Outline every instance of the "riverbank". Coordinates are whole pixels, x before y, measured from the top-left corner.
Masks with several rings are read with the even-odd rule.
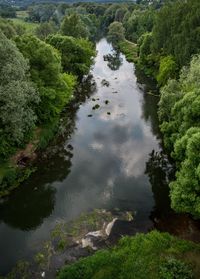
[[[37,127],[33,133],[31,141],[25,145],[24,149],[17,150],[15,154],[11,156],[8,160],[0,164],[0,198],[1,198],[10,194],[12,190],[16,188],[32,174],[37,168],[35,164],[38,158],[39,153],[43,150],[54,137],[55,136],[59,126],[59,119],[58,119],[52,123],[42,127]]]
[[[90,212],[83,213],[76,219],[69,222],[62,221],[58,221],[56,225],[50,233],[50,238],[45,241],[42,246],[31,259],[18,261],[12,271],[4,278],[7,279],[18,276],[20,278],[29,278],[36,279],[44,277],[50,279],[55,278],[57,273],[66,263],[71,264],[77,261],[81,258],[93,255],[95,251],[105,248],[113,246],[113,243],[117,242],[115,233],[116,231],[115,226],[116,228],[118,222],[123,222],[131,225],[133,221],[134,217],[131,212],[121,212],[117,209],[110,211],[103,209],[96,209]],[[117,239],[120,239],[119,233]]]
[[[121,239],[118,245],[111,249],[97,252],[93,256],[82,259],[76,263],[65,267],[60,271],[57,277],[59,279],[86,279],[90,278],[107,279],[129,278],[142,279],[146,278],[151,279],[170,279],[174,278],[181,279],[190,279],[194,278],[198,279],[200,276],[200,246],[191,242],[187,242],[171,236],[167,233],[160,233],[156,231],[153,231],[147,234],[138,234],[133,237],[125,237]]]
[[[22,149],[17,150],[15,154],[11,156],[8,160],[0,164],[0,198],[8,195],[23,182],[28,179],[31,174],[36,171],[37,167],[36,164],[39,154],[44,151],[47,146],[51,142],[58,132],[61,119],[61,115],[59,120],[58,118],[53,122],[41,127],[37,127],[33,133],[31,141],[25,145],[26,146]]]
[[[123,213],[128,212],[133,216],[133,222],[120,221],[116,222],[112,240],[122,235],[133,235],[137,232],[147,232],[156,228],[166,232],[170,227],[170,233],[188,239],[198,240],[199,232],[196,225],[191,224],[191,220],[180,220],[179,216],[173,218],[175,214],[171,211],[168,196],[168,183],[171,178],[172,167],[163,152],[161,144],[156,111],[158,98],[146,93],[150,90],[144,81],[140,80],[134,65],[128,62],[123,54],[115,51],[105,39],[101,39],[96,46],[98,53],[90,73],[91,79],[83,83],[76,94],[77,98],[69,109],[65,110],[59,136],[42,152],[37,167],[37,171],[10,195],[1,201],[0,208],[0,250],[1,274],[6,276],[19,261],[31,259],[36,255],[39,262],[46,258],[40,254],[43,244],[50,239],[50,233],[61,221],[65,224],[76,221],[83,212],[89,213],[98,208],[111,212],[116,209]],[[80,250],[73,247],[65,249],[65,245],[70,239],[65,234],[61,234],[61,239],[54,241],[54,247],[59,247],[61,261],[55,261],[58,269],[65,264],[63,253],[67,252],[67,256],[78,258]],[[89,230],[89,232],[101,230],[101,225]],[[110,57],[109,61],[105,61],[105,57]],[[84,253],[88,255],[88,247]],[[116,217],[112,215],[111,222]],[[184,227],[179,226],[179,221]],[[41,272],[47,271],[41,268]]]
[[[118,46],[121,52],[125,55],[128,62],[130,62],[137,63],[138,57],[138,48],[137,44],[131,42],[125,39],[125,40],[122,41],[118,43]]]
[[[29,278],[36,279],[41,278],[56,279],[84,279],[93,278],[103,279],[132,278],[133,272],[136,279],[150,278],[169,279],[175,278],[180,279],[198,279],[200,275],[200,245],[195,243],[178,238],[167,233],[162,233],[155,230],[145,234],[139,233],[135,230],[129,231],[130,236],[123,237],[121,229],[124,226],[134,227],[135,217],[132,212],[116,210],[108,211],[104,209],[96,209],[90,212],[83,213],[76,219],[66,223],[64,220],[57,222],[56,226],[50,231],[50,238],[43,243],[43,245],[31,259],[18,261],[12,271],[3,279],[18,278]]]
[[[48,151],[46,150],[51,148],[51,144],[54,145],[56,141],[59,141],[59,138],[68,137],[72,131],[72,128],[74,124],[74,120],[75,114],[80,104],[84,103],[90,93],[91,92],[87,92],[88,88],[92,90],[92,88],[94,85],[92,81],[92,77],[88,72],[88,75],[83,78],[81,83],[78,84],[76,83],[73,90],[74,92],[73,97],[65,107],[58,118],[56,118],[53,122],[36,128],[33,134],[30,142],[26,144],[24,148],[17,150],[15,154],[11,156],[8,160],[0,164],[0,198],[5,198],[3,197],[9,196],[12,191],[17,188],[30,177],[33,173],[37,171],[38,166],[43,159],[46,158]]]

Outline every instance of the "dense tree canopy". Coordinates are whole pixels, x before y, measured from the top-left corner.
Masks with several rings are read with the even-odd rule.
[[[169,77],[174,79],[181,67],[188,64],[193,54],[199,53],[200,49],[200,16],[199,18],[200,10],[200,2],[197,0],[189,0],[187,1],[170,1],[158,10],[154,10],[152,34],[152,38],[150,46],[150,52],[146,55],[145,59],[139,60],[147,69],[154,68],[152,72],[159,83],[159,85],[164,85]],[[164,72],[167,72],[167,78],[162,78]],[[171,62],[168,58],[171,57]]]
[[[15,18],[16,16],[16,9],[10,5],[6,4],[0,4],[0,15],[1,17],[10,18]]]
[[[185,65],[190,59],[192,54],[198,53],[200,46],[200,28],[199,30],[200,22],[200,4],[199,0],[189,0],[187,1],[177,1],[173,3],[166,5],[161,9],[157,15],[153,30],[154,41],[153,44],[154,50],[157,54],[161,51],[167,55],[173,55],[175,58],[177,63],[181,66]]]
[[[5,19],[1,18],[0,19],[0,29],[3,34],[8,38],[11,39],[18,35],[19,35],[23,34],[25,30],[24,29],[21,25],[17,24],[12,24],[14,23],[10,20]]]
[[[172,151],[172,157],[176,160],[178,169],[176,176],[176,180],[170,184],[171,192],[172,205],[176,210],[191,213],[196,216],[200,217],[200,155],[200,88],[200,56],[196,56],[192,60],[189,68],[184,68],[178,81],[174,80],[170,80],[167,84],[161,91],[161,98],[159,104],[159,115],[161,123],[161,130],[164,135],[164,142],[169,151]]]
[[[114,45],[125,39],[125,34],[124,36],[125,30],[121,22],[115,21],[114,22],[110,24],[108,33],[107,37],[109,41],[111,41]]]
[[[28,8],[29,20],[35,22],[43,22],[48,21],[52,19],[55,13],[56,7],[54,4],[41,4],[39,5],[35,5],[31,6]]]
[[[151,32],[152,31],[155,14],[155,11],[151,9],[142,10],[138,9],[135,9],[128,17],[124,18],[124,19],[123,23],[126,30],[126,38],[136,43],[140,36],[147,32]]]
[[[40,94],[41,101],[37,109],[37,114],[40,122],[47,121],[51,121],[59,114],[63,107],[70,98],[72,93],[71,91],[74,81],[73,77],[62,73],[61,58],[59,54],[53,47],[46,43],[31,35],[24,35],[16,39],[17,46],[26,58],[28,58],[30,63],[30,69],[31,77],[32,81],[36,83]]]
[[[35,32],[36,36],[42,40],[45,40],[48,36],[48,35],[56,33],[57,29],[57,28],[54,22],[50,21],[52,22],[44,22],[39,25],[36,29]]]
[[[76,38],[87,38],[89,35],[89,33],[85,25],[78,14],[76,13],[73,14],[68,16],[65,16],[64,18],[61,27],[61,31],[63,35],[70,36],[72,36]]]
[[[78,77],[82,77],[85,74],[87,74],[91,65],[92,61],[91,57],[95,54],[92,44],[88,41],[84,39],[79,39],[71,37],[65,36],[63,36],[58,34],[56,35],[50,36],[47,40],[47,42],[60,51],[62,60],[62,64],[64,71],[72,73],[78,76]]]
[[[0,65],[1,63],[0,72],[0,156],[6,157],[11,153],[16,146],[20,146],[29,135],[33,128],[37,119],[34,110],[40,99],[35,86],[29,81],[28,74],[29,66],[27,60],[22,55],[14,44],[9,40],[0,32]]]

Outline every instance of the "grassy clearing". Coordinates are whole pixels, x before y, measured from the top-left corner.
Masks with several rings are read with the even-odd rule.
[[[126,57],[127,61],[132,62],[137,62],[138,57],[137,52],[138,50],[137,45],[127,40],[125,40],[119,43],[120,52],[121,51]]]
[[[20,25],[25,29],[28,34],[29,32],[29,34],[34,32],[36,28],[39,24],[37,23],[23,21],[25,20],[22,18],[18,18],[18,17],[17,18],[13,18],[9,19],[12,20],[14,24]]]
[[[15,18],[10,18],[10,19],[14,24],[22,26],[22,27],[27,31],[25,32],[29,34],[34,33],[34,32],[36,28],[39,24],[40,23],[29,22],[25,20],[28,18],[28,12],[26,11],[17,11],[16,13],[17,17]]]
[[[138,234],[133,237],[126,237],[122,238],[117,246],[111,249],[99,251],[92,256],[80,260],[74,264],[64,267],[58,274],[57,279],[137,279],[185,279],[200,278],[200,246],[191,242],[181,240],[172,236],[167,233],[160,233],[156,231],[153,231],[147,234]]]

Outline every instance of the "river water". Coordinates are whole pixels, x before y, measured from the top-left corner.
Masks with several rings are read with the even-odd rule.
[[[69,221],[77,217],[83,212],[97,208],[128,210],[134,212],[135,228],[139,231],[146,231],[156,226],[157,220],[160,216],[169,212],[167,180],[169,167],[166,159],[163,155],[159,137],[159,132],[156,111],[157,97],[147,94],[147,90],[137,80],[134,65],[126,61],[125,56],[121,54],[116,54],[105,38],[97,42],[97,55],[90,73],[92,77],[89,87],[86,83],[79,93],[85,101],[79,104],[79,108],[73,111],[72,116],[71,132],[63,139],[57,141],[55,145],[49,146],[49,155],[38,164],[38,170],[19,188],[15,190],[11,196],[1,202],[0,207],[0,273],[5,274],[13,267],[18,260],[29,257],[38,250],[42,242],[48,239],[51,230],[59,220]],[[112,62],[104,61],[103,55],[111,54]]]

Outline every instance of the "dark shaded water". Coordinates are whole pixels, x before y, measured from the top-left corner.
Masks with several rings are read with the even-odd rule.
[[[0,205],[0,271],[3,275],[11,269],[17,260],[29,257],[38,250],[42,242],[48,238],[51,230],[60,219],[69,220],[77,217],[81,213],[96,208],[118,209],[133,211],[135,215],[134,229],[145,232],[158,224],[158,219],[171,214],[168,197],[167,178],[171,168],[162,153],[160,144],[156,110],[157,98],[146,93],[137,82],[133,63],[128,63],[123,55],[114,56],[113,62],[109,64],[103,59],[103,55],[113,53],[110,45],[103,38],[97,45],[98,52],[92,71],[93,79],[88,86],[87,81],[80,93],[87,92],[88,98],[81,104],[79,108],[72,111],[71,136],[60,137],[55,145],[49,147],[47,159],[43,158],[39,164],[38,171],[25,183]],[[103,79],[109,82],[109,86],[102,86]],[[64,117],[63,126],[67,125]],[[100,108],[93,109],[98,104]]]

